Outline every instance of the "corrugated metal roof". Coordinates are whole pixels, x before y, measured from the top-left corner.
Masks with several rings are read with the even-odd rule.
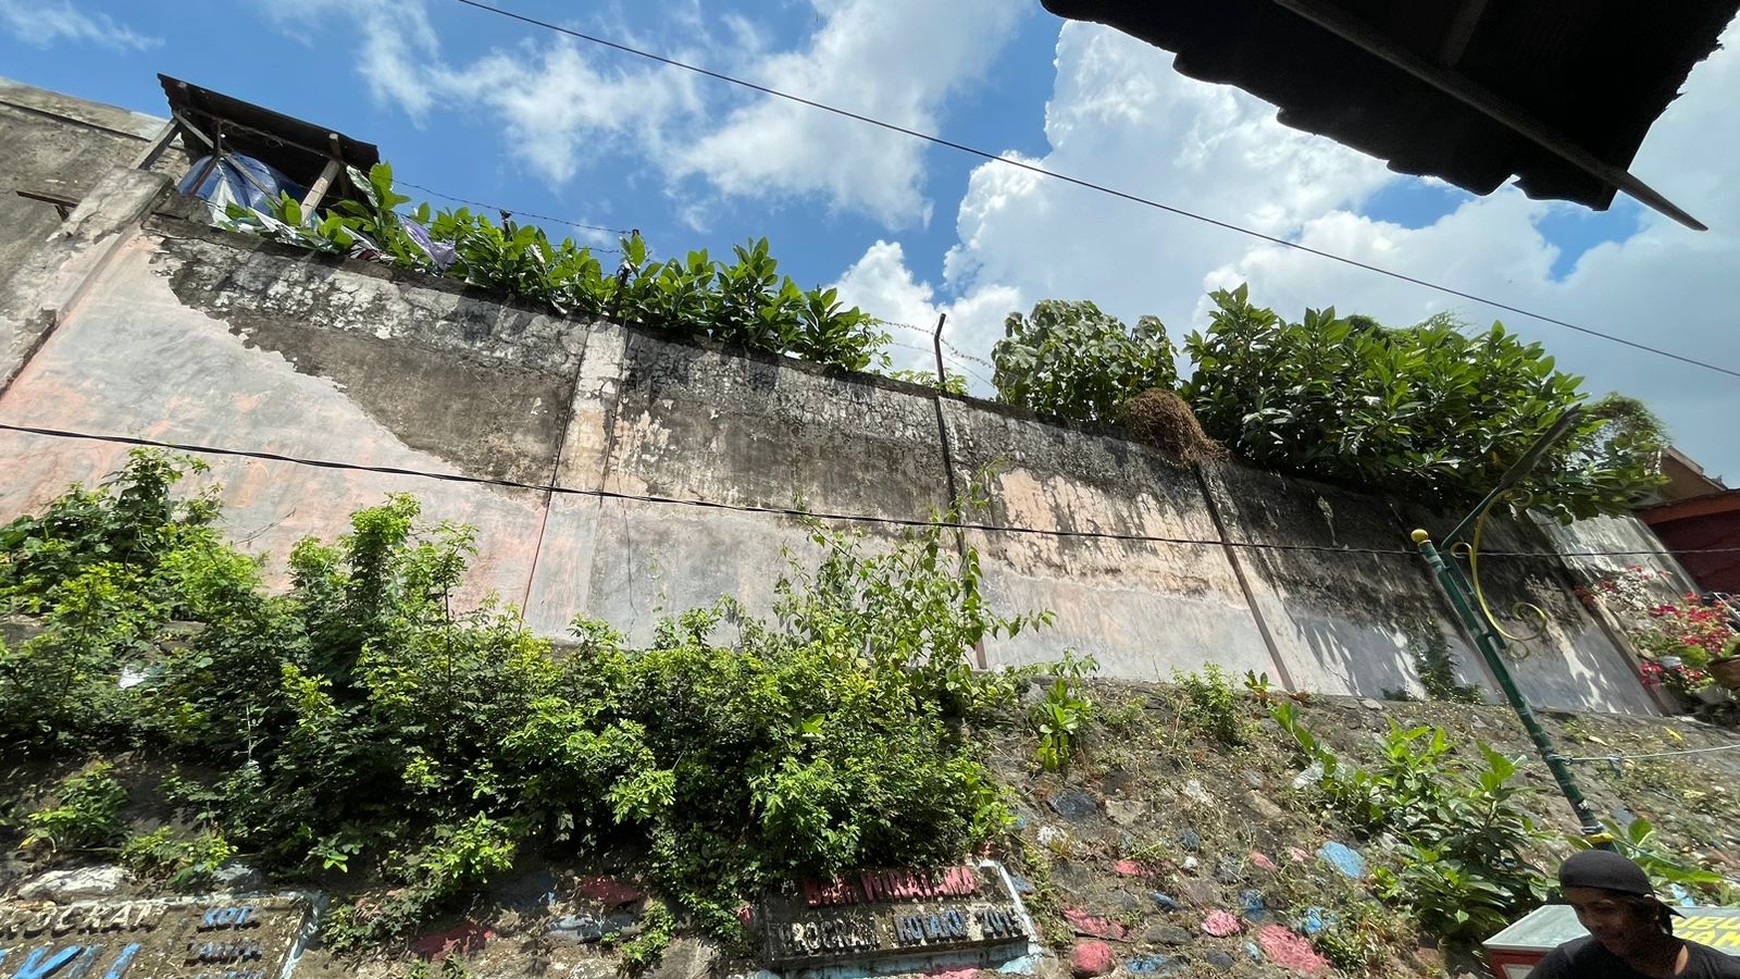
[[[1320,134],[1384,159],[1398,172],[1439,177],[1478,194],[1488,194],[1515,175],[1526,194],[1608,208],[1623,181],[1589,163],[1615,168],[1622,179],[1650,127],[1677,95],[1693,66],[1711,53],[1740,0],[1685,0],[1669,5],[1616,0],[1042,0],[1046,8],[1064,17],[1104,23],[1177,54],[1176,70],[1201,80],[1232,84],[1278,106],[1283,124]],[[1674,208],[1640,184],[1625,189],[1670,214]],[[1515,117],[1538,125],[1517,128]],[[1514,112],[1491,112],[1493,103]]]

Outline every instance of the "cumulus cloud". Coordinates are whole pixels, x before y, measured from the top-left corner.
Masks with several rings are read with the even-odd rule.
[[[981,78],[1026,12],[1026,5],[1002,0],[955,0],[941,5],[929,0],[817,0],[817,11],[827,19],[804,50],[764,56],[748,68],[752,78],[768,86],[911,129],[935,131],[943,101]],[[725,193],[756,197],[818,194],[837,206],[865,211],[893,228],[929,221],[930,207],[923,192],[925,143],[782,99],[760,98],[732,112],[723,125],[694,144],[678,161],[677,172],[702,174]]]
[[[438,104],[498,119],[526,167],[557,184],[573,180],[592,147],[619,146],[641,153],[673,183],[698,177],[714,194],[754,198],[817,198],[833,209],[864,213],[894,228],[923,224],[931,212],[924,188],[924,144],[791,102],[731,89],[675,68],[625,58],[542,32],[517,45],[467,60],[448,58],[429,24],[426,0],[387,0],[360,6],[329,0],[309,0],[332,13],[349,13],[361,30],[361,71],[378,97],[420,118]],[[813,0],[818,28],[791,50],[775,50],[765,32],[739,12],[710,17],[694,3],[664,19],[665,34],[656,39],[634,38],[623,24],[612,24],[610,34],[670,56],[909,127],[935,129],[945,100],[978,81],[1029,9],[1007,0],[959,0],[945,5],[916,0]],[[262,0],[282,18],[290,0]]]
[[[139,35],[106,14],[86,12],[77,8],[71,0],[0,0],[0,22],[8,32],[28,44],[45,47],[61,42],[86,43],[117,50],[145,50],[159,45],[162,39]]]
[[[1581,256],[1568,276],[1554,278],[1558,249],[1541,230],[1542,222],[1570,205],[1529,200],[1513,189],[1469,200],[1425,228],[1374,220],[1361,212],[1375,193],[1401,178],[1363,154],[1279,125],[1272,107],[1234,89],[1196,82],[1172,72],[1168,54],[1105,28],[1068,23],[1058,38],[1056,90],[1045,114],[1050,151],[1031,162],[1334,252],[1731,367],[1740,366],[1740,334],[1729,322],[1740,291],[1740,186],[1723,178],[1727,160],[1740,148],[1740,26],[1729,30],[1725,48],[1694,72],[1685,94],[1655,126],[1634,169],[1717,229],[1698,235],[1650,212],[1629,239],[1595,247]],[[1740,450],[1725,429],[1740,407],[1740,385],[1725,377],[1109,197],[997,163],[977,168],[957,212],[957,242],[940,269],[920,273],[887,265],[899,253],[879,242],[841,280],[863,283],[863,302],[906,303],[921,295],[931,308],[960,308],[958,343],[983,355],[1001,330],[1002,313],[1041,298],[1088,298],[1127,320],[1146,312],[1161,315],[1176,337],[1204,321],[1207,289],[1249,281],[1256,299],[1295,317],[1308,305],[1363,311],[1389,322],[1412,322],[1449,307],[1478,322],[1495,318],[1548,345],[1564,368],[1586,375],[1591,391],[1617,389],[1647,400],[1665,416],[1681,445],[1717,471],[1740,477]],[[1017,295],[1021,303],[995,310],[981,299]]]

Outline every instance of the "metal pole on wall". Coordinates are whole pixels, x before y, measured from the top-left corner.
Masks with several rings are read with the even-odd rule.
[[[1593,845],[1612,850],[1611,840],[1581,790],[1572,771],[1518,687],[1504,659],[1505,641],[1493,626],[1476,612],[1471,586],[1456,564],[1446,560],[1434,545],[1427,530],[1418,529],[1411,535],[1474,641],[1477,648],[1577,817],[1583,834]]]
[[[944,391],[948,390],[947,378],[942,347],[942,333],[947,317],[945,313],[940,315],[933,336],[939,390]]]

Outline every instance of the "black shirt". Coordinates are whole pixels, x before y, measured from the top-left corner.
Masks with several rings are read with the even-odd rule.
[[[1590,936],[1560,946],[1548,954],[1529,975],[1528,979],[1644,979],[1642,975]],[[1683,941],[1688,953],[1685,969],[1679,975],[1679,979],[1740,979],[1740,960],[1699,943]]]

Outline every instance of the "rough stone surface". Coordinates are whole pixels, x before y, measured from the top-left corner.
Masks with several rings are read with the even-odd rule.
[[[1138,955],[1125,960],[1122,967],[1127,972],[1137,975],[1166,975],[1174,973],[1179,967],[1179,963],[1167,956],[1159,955]]]
[[[1320,975],[1330,970],[1330,963],[1316,951],[1308,939],[1278,925],[1268,925],[1259,932],[1257,941],[1271,960],[1290,971],[1307,975]]]
[[[1137,824],[1146,812],[1147,808],[1146,804],[1140,801],[1131,801],[1112,799],[1107,799],[1104,803],[1105,812],[1109,820],[1115,824],[1127,826]]]
[[[1063,913],[1065,918],[1077,934],[1106,939],[1121,940],[1127,935],[1127,928],[1120,922],[1098,915],[1094,915],[1079,908],[1066,908]]]
[[[1185,878],[1177,881],[1176,888],[1180,897],[1188,904],[1200,908],[1213,906],[1219,902],[1222,889],[1215,881],[1198,878]]]
[[[1211,966],[1220,971],[1227,971],[1233,968],[1236,960],[1228,953],[1219,949],[1208,952],[1204,957],[1204,961]]]
[[[1351,848],[1342,843],[1331,841],[1319,848],[1317,855],[1344,876],[1356,880],[1363,879],[1366,875],[1366,863],[1363,857]]]
[[[263,886],[265,878],[259,870],[251,865],[238,861],[232,861],[224,864],[211,874],[210,882],[214,889],[221,891],[242,892],[258,890]]]
[[[649,979],[709,979],[717,968],[720,957],[718,948],[710,943],[696,938],[680,937],[673,940],[666,950],[660,962],[649,974]]]
[[[1082,790],[1070,788],[1053,793],[1047,800],[1047,805],[1061,817],[1072,822],[1082,822],[1099,814],[1099,801],[1092,795]]]
[[[1162,924],[1151,928],[1144,934],[1144,941],[1150,944],[1173,946],[1187,944],[1193,940],[1194,936],[1187,930],[1179,926],[1168,924]]]
[[[1217,937],[1225,937],[1239,932],[1243,927],[1239,920],[1230,913],[1224,910],[1214,910],[1204,920],[1201,926],[1204,933]]]
[[[19,897],[28,900],[61,900],[69,898],[102,896],[116,893],[128,879],[126,871],[119,866],[105,865],[45,872],[20,884],[17,891]]]
[[[1110,946],[1101,941],[1088,941],[1076,944],[1070,954],[1070,965],[1072,974],[1078,979],[1090,979],[1110,973],[1114,966],[1114,957]]]

